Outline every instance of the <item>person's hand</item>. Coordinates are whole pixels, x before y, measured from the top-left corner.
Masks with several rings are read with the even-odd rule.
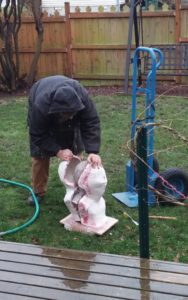
[[[92,153],[88,155],[87,161],[94,167],[99,167],[97,168],[101,167],[102,164],[100,156],[97,154],[92,154]]]
[[[65,150],[59,150],[57,154],[55,155],[62,160],[69,161],[73,158],[73,154],[71,150],[67,149],[63,149]]]

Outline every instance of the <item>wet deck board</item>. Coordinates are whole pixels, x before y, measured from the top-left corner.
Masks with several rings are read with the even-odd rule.
[[[188,299],[188,265],[179,263],[140,259],[136,257],[131,257],[78,251],[45,247],[7,242],[0,241],[0,299],[7,300],[30,300],[34,299],[59,300],[87,300],[144,299],[175,300]]]

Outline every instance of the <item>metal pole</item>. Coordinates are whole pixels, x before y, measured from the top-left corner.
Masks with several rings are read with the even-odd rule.
[[[134,26],[135,38],[135,42],[136,48],[138,48],[140,44],[139,32],[138,27],[138,23],[137,10],[137,6],[134,7],[134,12],[133,16],[134,20]],[[139,87],[142,83],[141,68],[141,66],[140,53],[138,53],[138,60],[137,64],[138,68],[138,81]]]
[[[138,157],[137,161],[138,171],[138,191],[139,213],[139,231],[140,251],[140,257],[143,258],[149,258],[149,227],[148,206],[148,177],[147,156],[147,129],[143,127],[139,130],[138,134],[137,143],[137,151]]]
[[[135,43],[136,48],[139,47],[139,34],[138,25],[137,8],[138,4],[140,4],[140,1],[135,0],[131,0],[130,13],[129,17],[128,34],[127,50],[126,55],[125,73],[125,77],[124,88],[125,94],[128,94],[129,73],[130,68],[131,56],[132,35],[133,26],[134,24]],[[142,83],[141,72],[141,65],[140,58],[138,58],[138,79],[139,87]]]
[[[125,75],[124,90],[126,94],[128,94],[128,90],[129,74],[130,64],[131,52],[132,36],[133,24],[134,8],[135,4],[135,0],[132,0],[131,3],[129,18],[128,33],[128,40],[127,45],[126,58],[125,71]]]

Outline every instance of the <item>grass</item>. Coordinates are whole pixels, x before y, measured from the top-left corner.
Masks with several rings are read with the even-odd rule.
[[[130,209],[114,199],[111,193],[125,191],[125,164],[129,158],[129,151],[126,144],[130,138],[131,98],[120,95],[113,95],[92,97],[96,103],[101,118],[102,134],[101,154],[108,179],[108,183],[104,198],[106,199],[107,215],[118,219],[119,223],[102,236],[89,236],[65,230],[59,221],[69,213],[63,203],[64,189],[58,177],[57,170],[59,162],[57,158],[52,159],[49,182],[49,188],[44,202],[41,206],[39,218],[30,226],[14,234],[4,236],[3,240],[44,245],[55,247],[60,247],[91,251],[104,252],[117,254],[139,256],[139,230],[124,213],[125,211],[138,221],[138,208]],[[26,125],[27,105],[27,98],[17,98],[4,101],[0,106],[0,177],[26,184],[31,186],[31,164],[29,154],[27,129]],[[151,215],[175,216],[178,220],[150,220],[150,257],[157,259],[183,262],[188,263],[188,237],[187,233],[188,221],[186,207],[170,206],[157,206],[148,208]],[[5,184],[0,184],[0,230],[3,231],[21,225],[33,215],[33,208],[27,206],[26,199],[28,195],[26,190]],[[188,145],[179,140],[176,132],[172,133],[160,127],[155,129],[155,143],[156,157],[160,164],[161,171],[171,167],[179,167],[188,171]],[[174,98],[161,98],[156,101],[156,109],[157,119],[172,127],[183,136],[187,137],[188,127],[187,119],[188,109],[186,99],[178,97]],[[144,109],[145,98],[139,97],[137,106],[139,115]]]

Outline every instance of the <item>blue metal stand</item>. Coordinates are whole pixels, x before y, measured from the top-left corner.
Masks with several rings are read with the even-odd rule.
[[[136,131],[137,127],[138,127],[144,124],[148,124],[147,129],[148,129],[147,156],[147,162],[149,166],[148,175],[148,184],[153,186],[156,179],[156,175],[153,169],[153,161],[154,139],[154,127],[153,125],[155,117],[155,106],[154,106],[156,90],[156,70],[159,68],[163,61],[163,56],[162,52],[158,49],[154,48],[142,47],[138,47],[135,51],[133,61],[133,74],[132,97],[132,103],[131,126],[131,141],[134,141]],[[138,207],[138,195],[135,189],[134,183],[135,179],[135,173],[133,164],[131,160],[126,163],[126,192],[120,193],[116,193],[112,194],[115,198],[129,207]],[[151,59],[151,69],[148,74],[146,78],[146,88],[138,87],[137,77],[138,73],[138,59],[140,59],[140,52],[144,53],[145,52],[149,54]],[[137,113],[136,109],[137,101],[137,94],[145,93],[146,98],[145,109],[145,120],[137,120]],[[155,204],[155,197],[152,191],[148,191],[148,204],[151,205]]]

